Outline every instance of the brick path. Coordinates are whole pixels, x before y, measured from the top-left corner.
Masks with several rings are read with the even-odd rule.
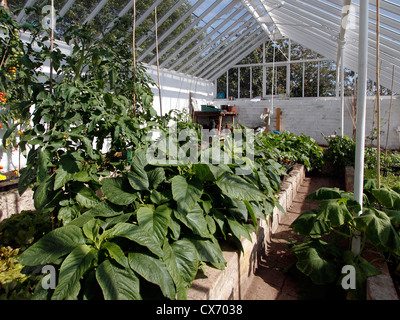
[[[317,202],[305,200],[308,194],[322,187],[338,187],[343,189],[342,179],[338,179],[330,177],[311,176],[306,178],[303,182],[292,204],[287,213],[287,216],[282,220],[278,229],[272,237],[271,241],[267,249],[268,252],[262,257],[252,282],[243,300],[298,300],[295,280],[288,274],[284,272],[285,268],[289,267],[295,262],[295,258],[288,248],[287,243],[300,238],[290,229],[291,223],[296,220],[299,215],[304,212],[318,207]]]

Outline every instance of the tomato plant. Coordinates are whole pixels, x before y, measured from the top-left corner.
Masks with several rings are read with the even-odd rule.
[[[39,69],[42,65],[44,60],[39,56],[32,46],[33,42],[40,30],[30,25],[19,25],[14,18],[10,11],[0,7],[0,35],[0,54],[0,121],[1,125],[6,130],[3,139],[3,148],[17,147],[20,136],[17,131],[29,127],[29,120],[30,116],[29,109],[32,91],[32,85],[37,81],[37,77],[42,74]],[[32,42],[23,43],[20,38],[20,34],[28,30],[33,38]]]

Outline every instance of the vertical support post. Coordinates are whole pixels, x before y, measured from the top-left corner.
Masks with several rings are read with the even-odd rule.
[[[341,41],[339,45],[340,45],[340,69],[341,89],[341,135],[343,138],[344,134],[344,123],[345,103],[345,81],[344,62],[344,53],[345,41]]]
[[[226,96],[225,98],[229,100],[229,69],[226,73]]]
[[[253,97],[253,74],[252,70],[253,71],[252,67],[250,67],[250,99],[254,98]]]
[[[302,65],[303,69],[302,70],[302,96],[304,99],[305,95],[305,64],[303,61]]]
[[[54,0],[51,0],[51,20],[50,25],[51,23],[50,30],[50,52],[53,52],[54,48],[54,32],[55,22],[55,18],[54,14],[55,14],[54,4]],[[53,91],[53,60],[50,56],[50,92],[52,95]]]
[[[240,99],[241,93],[241,70],[239,66],[238,71],[238,94],[237,98]]]
[[[264,42],[263,47],[263,79],[262,84],[263,82],[262,89],[263,89],[262,98],[265,98],[266,96],[266,63],[266,45]]]
[[[380,99],[381,88],[380,81],[380,68],[379,64],[380,58],[380,0],[376,0],[376,81],[377,91],[376,95],[377,111],[377,187],[380,188],[381,186],[381,182],[380,173],[381,169],[380,165],[381,155],[381,138],[380,107],[381,102]]]
[[[136,0],[134,0],[133,3],[133,28],[132,33],[133,31],[132,40],[132,51],[133,57],[132,55],[133,61],[133,79],[134,83],[133,88],[133,108],[134,118],[136,118],[136,69]]]
[[[160,72],[159,58],[158,41],[158,22],[157,11],[157,7],[155,7],[155,29],[156,47],[156,52],[157,66],[158,84],[159,95],[160,105],[160,116],[163,116],[162,105],[162,95],[161,91]]]
[[[291,41],[289,38],[288,43],[288,49],[289,47],[288,54],[288,60],[286,78],[286,93],[287,97],[290,97],[291,91]]]
[[[366,121],[367,86],[368,58],[368,28],[369,6],[369,1],[360,1],[359,45],[358,64],[358,82],[357,115],[356,153],[355,172],[354,194],[354,198],[361,206],[361,210],[357,215],[362,215],[363,201],[364,169],[365,149]],[[352,245],[352,251],[356,256],[359,255],[361,247],[361,236],[357,236],[353,238]]]
[[[282,119],[282,113],[281,108],[277,108],[276,115],[277,113],[276,120],[277,123],[276,124],[277,126],[276,125],[276,130],[280,132],[282,131],[282,127],[281,123]]]
[[[321,70],[321,61],[318,61],[318,75],[317,90],[317,96],[319,99],[320,95],[320,86]]]

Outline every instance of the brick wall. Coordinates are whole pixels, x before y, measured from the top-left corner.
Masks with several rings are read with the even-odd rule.
[[[341,104],[340,99],[334,98],[295,98],[287,100],[274,99],[274,107],[282,109],[282,130],[290,131],[295,134],[304,134],[313,138],[319,143],[325,144],[326,142],[322,135],[340,134],[341,130]],[[230,102],[223,100],[213,100],[216,105],[232,104],[233,103],[240,114],[237,120],[244,125],[253,128],[265,125],[259,116],[264,113],[264,108],[271,108],[271,100],[266,100],[257,102],[253,102],[247,99],[243,99]],[[393,100],[388,148],[399,149],[400,147],[399,135],[396,130],[400,127],[400,99],[395,97]],[[390,97],[383,97],[381,104],[381,130],[384,131],[381,138],[382,147],[386,146],[386,138],[390,101]],[[352,136],[353,132],[353,124],[349,112],[351,108],[351,99],[347,97],[345,105],[345,135]],[[367,100],[367,122],[366,124],[367,136],[371,135],[373,108],[375,102],[373,96]],[[271,120],[270,131],[276,130],[276,111]]]

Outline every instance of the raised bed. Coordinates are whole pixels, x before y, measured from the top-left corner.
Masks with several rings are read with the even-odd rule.
[[[275,233],[284,214],[277,208],[275,208],[272,217],[267,222],[263,220],[258,220],[258,232],[251,235],[253,242],[243,238],[241,241],[244,251],[243,253],[226,244],[222,244],[223,255],[227,263],[225,270],[219,270],[206,266],[205,269],[205,274],[199,274],[193,283],[188,293],[188,300],[240,300],[246,293],[253,277],[258,264],[258,260],[261,254],[265,252],[265,249],[270,241],[272,235]],[[301,183],[305,177],[305,169],[303,165],[295,165],[283,181],[281,191],[278,196],[279,202],[286,211],[291,205]]]
[[[33,199],[33,190],[29,189],[21,196],[19,196],[17,188],[19,179],[17,175],[13,171],[4,174],[7,178],[7,180],[0,181],[0,222],[14,214],[19,213],[26,210],[34,210]]]

